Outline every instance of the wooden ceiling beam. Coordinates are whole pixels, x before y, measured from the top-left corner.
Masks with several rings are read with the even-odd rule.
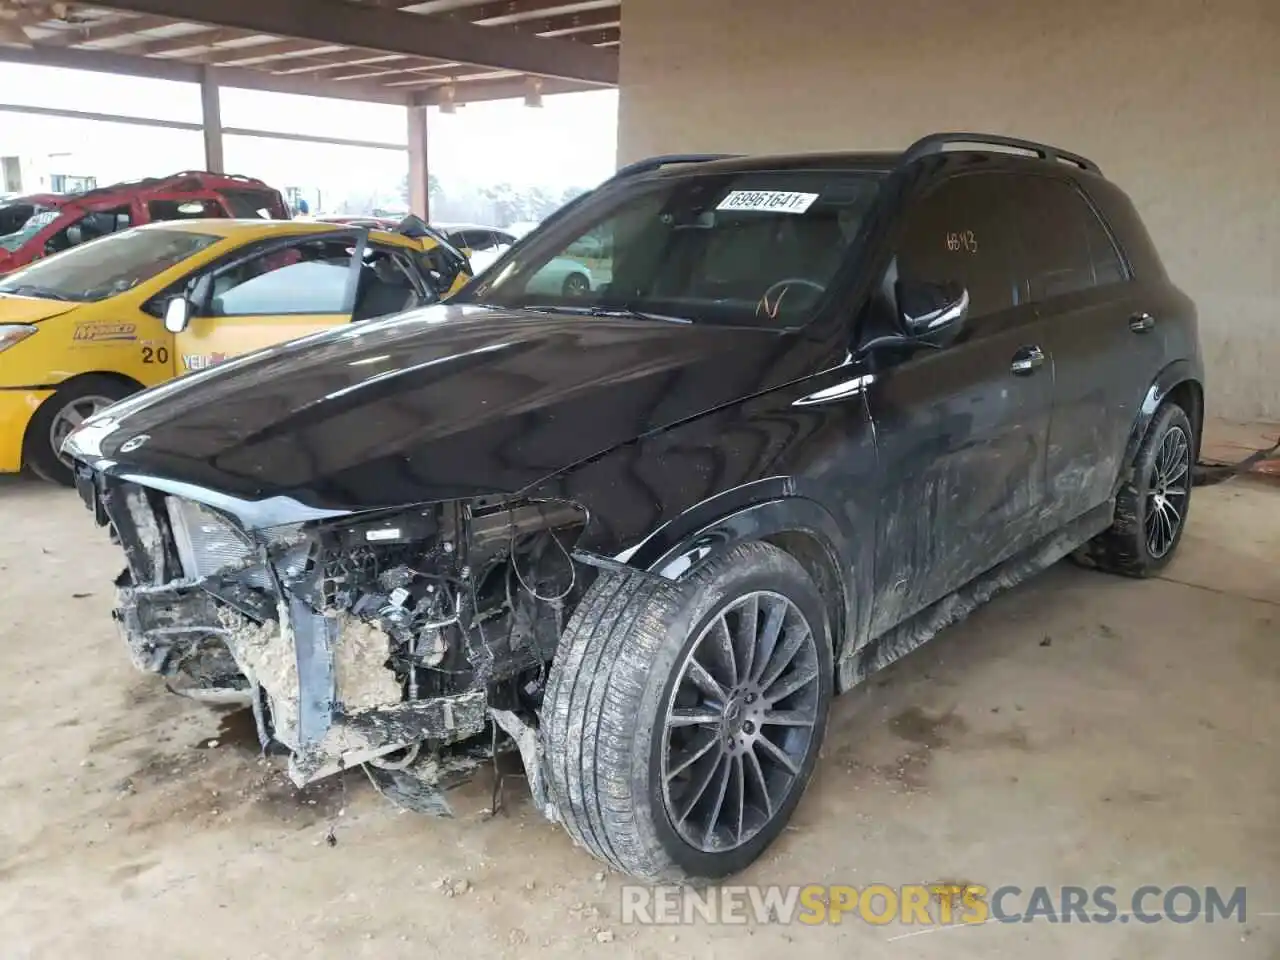
[[[44,44],[57,47],[77,46],[114,38],[169,25],[173,22],[169,17],[158,15],[128,15],[105,20],[99,20],[69,29],[64,29],[49,37],[41,39]]]
[[[454,18],[435,18],[337,0],[221,0],[216,5],[204,0],[110,0],[102,6],[147,15],[234,28],[267,35],[469,63],[501,69],[608,85],[617,84],[618,64],[616,53],[567,40],[534,38],[507,31],[495,30]]]

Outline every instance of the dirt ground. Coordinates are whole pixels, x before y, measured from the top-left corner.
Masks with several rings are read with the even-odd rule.
[[[110,621],[111,584],[122,560],[72,494],[24,480],[0,484],[0,738],[0,958],[395,958],[601,955],[762,958],[800,951],[807,957],[1280,958],[1280,487],[1239,480],[1197,491],[1182,552],[1161,578],[1137,583],[1061,565],[991,605],[836,703],[822,761],[793,827],[741,880],[750,883],[970,882],[988,885],[1114,885],[1120,901],[1142,884],[1247,887],[1247,922],[1065,925],[1045,923],[938,928],[864,924],[641,927],[621,924],[621,883],[532,810],[519,780],[507,784],[505,814],[485,819],[491,783],[486,775],[454,794],[460,817],[448,822],[396,812],[356,774],[299,792],[258,756],[249,720],[181,700],[130,667]]]

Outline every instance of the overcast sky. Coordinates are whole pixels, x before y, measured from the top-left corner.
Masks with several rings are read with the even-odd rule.
[[[615,165],[617,99],[614,90],[545,97],[545,107],[531,110],[518,100],[471,104],[448,116],[430,112],[429,164],[443,184],[508,182],[558,188],[593,185],[610,174]],[[100,183],[204,166],[200,133],[0,112],[0,156],[44,156],[58,154],[55,173],[97,175]],[[201,119],[196,85],[0,62],[0,98],[9,103],[192,122]],[[222,92],[223,126],[272,130],[393,143],[405,141],[405,111],[399,107],[226,88]],[[309,183],[334,191],[372,179],[399,181],[408,168],[405,153],[229,136],[224,145],[228,170],[260,177],[279,187]]]

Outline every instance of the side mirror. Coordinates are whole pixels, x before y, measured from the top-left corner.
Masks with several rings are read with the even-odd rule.
[[[920,338],[928,338],[949,329],[957,329],[966,317],[970,302],[969,293],[963,285],[953,281],[937,283],[899,279],[896,284],[896,293],[899,310],[904,328],[909,335]]]
[[[170,299],[166,305],[164,317],[164,326],[167,331],[174,334],[179,334],[187,328],[190,318],[190,304],[185,297],[178,296]]]

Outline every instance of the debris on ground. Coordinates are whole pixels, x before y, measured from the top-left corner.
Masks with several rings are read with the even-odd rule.
[[[433,888],[442,892],[448,897],[452,897],[464,895],[469,892],[472,888],[470,881],[464,878],[454,881],[450,877],[446,876],[440,878],[433,883]]]

